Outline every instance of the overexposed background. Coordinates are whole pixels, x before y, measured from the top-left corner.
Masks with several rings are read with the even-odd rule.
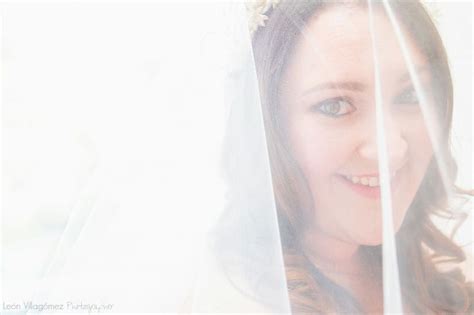
[[[226,67],[225,47],[233,45],[221,33],[211,31],[226,22],[219,10],[204,9],[181,2],[176,7],[151,5],[115,4],[111,1],[97,4],[80,2],[53,4],[2,4],[2,151],[2,240],[4,281],[16,284],[10,293],[12,298],[31,296],[41,277],[48,273],[50,261],[72,243],[61,238],[66,229],[71,236],[80,237],[82,226],[68,226],[68,222],[82,223],[93,220],[91,214],[103,195],[126,194],[128,187],[119,183],[138,181],[154,158],[161,161],[163,169],[156,182],[140,183],[158,191],[167,191],[170,187],[209,187],[203,195],[185,196],[156,196],[163,199],[162,209],[173,208],[178,200],[183,208],[194,207],[197,199],[219,209],[224,201],[211,192],[221,192],[222,186],[218,176],[206,172],[218,165],[218,148],[221,144],[226,114],[226,107],[218,106],[226,101],[218,79]],[[453,131],[453,149],[459,164],[458,185],[473,189],[472,166],[473,152],[472,123],[472,3],[445,1],[433,4],[437,21],[448,51],[453,73],[455,99]],[[216,214],[196,212],[191,217],[187,216],[183,228],[188,230]],[[472,220],[459,231],[460,242],[466,243],[473,239]],[[180,147],[180,143],[194,143],[189,138],[207,139],[206,147]],[[171,231],[174,244],[193,242]],[[207,168],[196,169],[185,163],[191,158]],[[170,222],[182,222],[181,213],[169,213]],[[191,105],[198,96],[209,99],[211,103]],[[186,183],[175,182],[178,173],[184,177],[186,171],[190,180]],[[114,218],[115,208],[109,207],[102,215]],[[104,187],[105,179],[115,178],[116,186]],[[140,222],[138,217],[136,223],[153,230],[153,222]],[[175,146],[174,156],[160,149]],[[138,201],[128,200],[129,205],[141,205]],[[186,103],[183,107],[170,106],[179,102]],[[173,230],[173,224],[160,224]],[[139,174],[126,173],[133,169]]]

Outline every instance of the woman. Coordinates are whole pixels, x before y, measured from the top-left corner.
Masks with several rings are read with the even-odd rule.
[[[288,1],[271,6],[264,16],[260,15],[260,25],[254,34],[253,45],[269,150],[290,303],[293,312],[324,313],[383,313],[382,254],[383,231],[376,120],[376,106],[382,107],[392,199],[394,233],[396,237],[404,312],[425,313],[464,313],[473,311],[472,287],[459,267],[465,256],[462,249],[437,229],[431,219],[432,214],[448,213],[448,194],[445,188],[453,189],[456,176],[456,166],[449,152],[449,132],[436,132],[450,130],[452,110],[452,85],[445,51],[433,22],[419,2],[390,1],[390,5],[401,28],[407,51],[423,92],[424,105],[413,81],[397,33],[382,3],[372,4],[373,14],[371,19],[367,1]],[[449,271],[442,271],[442,259],[451,261]],[[423,112],[423,106],[433,113],[434,121],[430,121]],[[374,96],[378,93],[380,101],[377,106]]]

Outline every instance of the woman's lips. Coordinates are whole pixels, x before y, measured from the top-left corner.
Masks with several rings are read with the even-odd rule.
[[[381,194],[381,190],[378,184],[378,179],[376,185],[368,184],[364,185],[359,181],[358,183],[354,183],[351,179],[343,175],[337,175],[339,180],[353,191],[358,194],[364,197],[371,199],[380,199]],[[391,191],[394,192],[394,188],[396,188],[398,180],[399,174],[396,174],[390,179]]]

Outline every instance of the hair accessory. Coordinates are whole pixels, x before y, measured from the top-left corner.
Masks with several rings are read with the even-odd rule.
[[[252,1],[248,1],[245,3],[247,11],[248,19],[248,25],[250,33],[252,36],[258,28],[260,26],[265,26],[265,21],[269,18],[266,14],[270,8],[275,8],[280,1],[281,0],[256,0]]]
[[[422,0],[421,3],[424,7],[430,16],[434,23],[438,25],[440,22],[441,16],[442,16],[441,12],[441,8],[437,2]]]
[[[280,2],[280,0],[254,0],[245,2],[248,19],[248,25],[251,36],[255,33],[259,26],[265,27],[265,21],[269,19],[267,13],[271,8],[275,8]],[[441,15],[441,11],[440,8],[436,2],[425,0],[420,0],[421,3],[425,8],[432,19],[436,24],[438,23]],[[305,1],[311,1],[309,0],[302,0]]]

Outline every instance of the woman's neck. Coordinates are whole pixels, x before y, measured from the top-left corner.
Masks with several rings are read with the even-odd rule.
[[[360,245],[346,242],[333,238],[322,233],[317,233],[313,231],[311,235],[307,235],[302,242],[304,251],[310,262],[329,279],[340,286],[350,291],[363,308],[365,312],[373,314],[383,314],[383,291],[378,273],[373,271],[374,263],[369,264],[362,253]]]

